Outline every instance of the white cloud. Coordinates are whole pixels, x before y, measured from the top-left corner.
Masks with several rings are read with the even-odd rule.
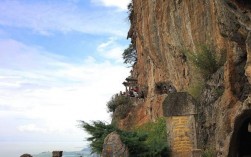
[[[119,64],[113,64],[108,61],[98,62],[91,56],[86,58],[82,64],[76,64],[68,62],[62,59],[64,57],[49,55],[40,48],[36,47],[32,47],[16,41],[9,40],[5,42],[0,42],[0,49],[3,50],[4,44],[10,42],[13,48],[9,48],[0,58],[0,64],[8,57],[9,61],[5,62],[5,66],[0,67],[0,108],[5,109],[0,111],[0,119],[9,119],[13,117],[18,117],[18,119],[26,119],[26,120],[16,124],[16,134],[20,131],[23,133],[27,132],[29,135],[35,133],[39,133],[47,134],[47,138],[60,136],[61,137],[67,137],[75,139],[83,139],[83,131],[76,127],[78,119],[87,121],[94,120],[104,120],[108,121],[110,118],[106,108],[106,103],[112,95],[124,89],[122,83],[129,73],[130,70]],[[9,127],[5,125],[6,121],[0,121],[0,126],[5,126],[0,131],[0,135],[7,136]],[[39,63],[29,61],[34,59]],[[15,57],[11,58],[14,53]],[[25,59],[19,60],[20,57]],[[21,67],[17,69],[17,65]],[[21,51],[20,49],[28,51]],[[25,66],[29,62],[29,65]]]
[[[97,47],[97,51],[104,57],[108,59],[111,59],[118,63],[122,63],[123,62],[122,55],[122,54],[124,50],[127,46],[119,44],[116,38],[112,38],[112,37],[108,39],[108,41],[102,43]]]
[[[92,0],[93,3],[97,4],[101,4],[108,7],[116,7],[123,10],[127,10],[127,6],[130,2],[132,0]]]
[[[45,52],[41,47],[35,46],[37,47],[31,47],[24,44],[20,42],[10,39],[4,39],[6,40],[1,39],[0,42],[0,49],[1,47],[0,56],[0,61],[1,67],[10,68],[14,68],[23,69],[23,68],[27,69],[34,68],[38,69],[43,68],[47,68],[56,59],[63,59],[63,57],[50,54],[51,53]]]
[[[22,125],[18,127],[18,130],[22,132],[24,131],[33,132],[39,132],[46,133],[47,132],[45,128],[38,127],[36,124],[28,124],[26,125]]]
[[[77,5],[79,3],[71,3],[63,2],[59,3],[47,2],[47,3],[43,1],[37,2],[24,3],[23,1],[12,0],[10,1],[0,1],[0,25],[22,28],[27,28],[33,30],[33,31],[42,35],[51,35],[56,31],[66,33],[74,31],[83,33],[94,34],[111,34],[119,36],[125,36],[128,29],[125,22],[123,17],[126,14],[120,13],[116,13],[112,10],[108,11],[98,10],[89,10],[85,8]]]

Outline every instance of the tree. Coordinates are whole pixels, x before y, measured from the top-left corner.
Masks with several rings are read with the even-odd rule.
[[[124,62],[125,64],[129,64],[133,65],[136,61],[137,63],[137,52],[133,45],[134,44],[130,44],[128,48],[124,50],[123,54],[122,54],[123,56]]]
[[[90,146],[92,150],[92,153],[96,153],[100,154],[102,153],[103,143],[106,136],[110,133],[116,130],[115,126],[111,124],[107,124],[101,121],[93,121],[92,124],[90,124],[84,121],[80,121],[81,123],[82,128],[89,134],[92,136],[86,139],[91,142]]]
[[[92,136],[86,139],[92,143],[90,145],[93,153],[101,154],[102,152],[104,140],[107,135],[112,132],[115,131],[119,134],[123,143],[125,143],[129,150],[130,154],[130,155],[135,156],[135,157],[140,155],[142,152],[146,152],[148,149],[147,145],[144,143],[147,138],[146,134],[139,133],[135,132],[129,132],[118,129],[113,125],[109,124],[104,124],[106,123],[99,121],[95,121],[91,123],[93,124],[86,123],[88,122],[81,121],[82,124],[81,125],[86,132]]]

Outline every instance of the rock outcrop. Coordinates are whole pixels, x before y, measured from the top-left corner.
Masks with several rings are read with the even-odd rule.
[[[197,53],[198,45],[211,45],[216,51],[218,56],[223,57],[226,53],[224,66],[220,67],[217,72],[211,75],[207,78],[197,99],[198,103],[198,145],[203,149],[209,149],[213,150],[217,157],[235,157],[239,155],[251,155],[251,152],[238,145],[250,145],[249,141],[242,143],[241,139],[248,139],[250,135],[242,128],[247,128],[251,119],[250,111],[251,109],[251,40],[251,2],[242,0],[132,0],[133,10],[130,15],[131,27],[128,34],[136,48],[138,57],[137,62],[133,67],[133,75],[137,78],[139,87],[147,89],[147,96],[143,102],[139,104],[129,113],[127,117],[118,122],[118,126],[125,129],[129,126],[133,126],[140,125],[148,121],[153,121],[157,118],[163,116],[162,104],[168,94],[161,94],[156,93],[155,88],[156,83],[161,82],[170,82],[178,92],[189,92],[203,79],[198,70],[189,60],[188,55]],[[245,134],[245,136],[239,135],[241,133]]]
[[[122,142],[119,135],[115,132],[111,132],[113,133],[108,134],[104,141],[102,153],[102,157],[120,157],[118,156],[128,157],[129,155],[128,149]]]

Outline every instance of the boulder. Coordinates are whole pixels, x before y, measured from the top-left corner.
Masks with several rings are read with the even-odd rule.
[[[125,157],[129,157],[129,153],[128,149],[125,144],[122,143],[120,136],[115,132],[111,132],[113,133],[108,134],[104,141],[102,153],[102,157],[117,157],[121,156]]]

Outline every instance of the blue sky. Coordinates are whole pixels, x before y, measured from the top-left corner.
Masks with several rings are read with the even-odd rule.
[[[107,113],[106,104],[112,95],[124,89],[121,83],[129,74],[129,69],[123,64],[122,55],[124,49],[128,47],[129,42],[126,38],[129,27],[126,7],[130,0],[28,0],[0,0],[0,7],[0,114],[0,144],[6,142],[10,143],[39,142],[37,141],[51,142],[55,147],[41,148],[41,151],[48,151],[48,149],[61,149],[54,143],[61,142],[65,149],[73,150],[72,145],[67,148],[67,143],[80,143],[79,147],[87,144],[83,141],[87,135],[82,130],[77,127],[77,120],[83,120],[87,121],[96,120],[102,120],[109,121],[111,116]],[[0,148],[0,156],[3,156],[4,150]],[[39,146],[33,145],[37,152]],[[29,151],[33,150],[31,145]]]

